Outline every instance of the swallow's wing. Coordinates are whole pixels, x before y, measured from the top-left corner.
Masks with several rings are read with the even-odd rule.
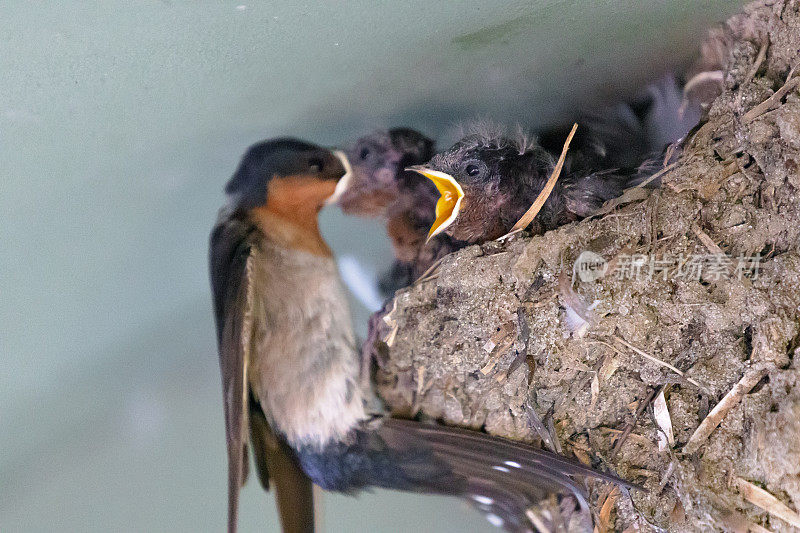
[[[547,523],[530,510],[553,494],[568,495],[575,499],[588,519],[589,507],[581,478],[593,478],[613,482],[625,487],[634,486],[612,474],[597,471],[574,460],[519,442],[499,438],[476,431],[389,417],[369,424],[351,440],[330,445],[320,452],[306,449],[301,458],[306,467],[322,473],[328,488],[346,492],[372,487],[455,496],[465,499],[485,514],[492,523],[511,533],[558,530],[557,526],[539,529],[536,522]]]
[[[228,455],[228,529],[232,532],[236,530],[239,491],[247,476],[247,446],[246,431],[247,425],[245,409],[247,393],[245,367],[252,328],[252,314],[249,309],[252,298],[252,284],[250,278],[254,249],[254,232],[245,222],[240,220],[223,218],[212,231],[210,247],[210,274],[213,295],[222,382],[227,449]]]
[[[299,467],[291,450],[273,432],[258,403],[249,392],[246,367],[252,338],[254,313],[252,306],[255,299],[253,277],[253,265],[258,256],[257,230],[244,220],[223,216],[212,232],[210,247],[210,271],[221,369],[228,459],[228,531],[236,532],[239,491],[247,476],[247,430],[249,425],[257,472],[262,486],[268,490],[271,478],[276,487],[276,497],[284,533],[307,533],[313,531],[313,503],[311,483]]]
[[[256,467],[262,486],[268,490],[270,482],[275,486],[275,494],[283,533],[314,533],[314,511],[312,485],[309,479],[298,465],[295,455],[284,442],[275,435],[262,411],[255,401],[251,399],[250,416],[250,433]]]
[[[426,492],[436,492],[465,498],[487,515],[494,524],[514,533],[530,533],[537,529],[528,510],[553,493],[572,495],[584,510],[588,512],[585,490],[576,478],[591,477],[631,487],[627,482],[611,474],[600,472],[571,459],[521,443],[491,436],[475,431],[390,418],[378,429],[382,448],[393,450],[396,454],[395,468],[388,479],[375,480],[375,484]]]

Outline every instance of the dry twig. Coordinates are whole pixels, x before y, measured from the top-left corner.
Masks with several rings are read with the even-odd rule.
[[[753,108],[742,116],[742,121],[744,124],[751,122],[760,116],[778,107],[782,98],[792,91],[800,86],[800,77],[792,77],[795,69],[792,69],[787,77],[785,84],[767,99]]]
[[[501,357],[505,355],[514,343],[516,339],[516,328],[514,322],[507,322],[500,327],[484,345],[483,348],[485,351],[490,353],[490,359],[486,365],[480,370],[484,375],[488,375],[494,368]]]
[[[635,347],[617,335],[612,336],[625,346],[646,359],[654,363],[669,369],[676,373],[690,383],[694,385],[702,390],[707,391],[707,388],[695,380],[685,375],[685,373],[674,366],[659,359]]]
[[[413,285],[417,285],[424,282],[435,278],[437,274],[438,268],[440,267],[443,260],[445,256],[443,256],[438,259],[429,267],[425,271],[417,280],[415,280]]]
[[[611,519],[611,513],[620,494],[618,487],[614,487],[606,496],[598,515],[598,520],[594,530],[596,532],[608,532],[613,531],[613,523]]]
[[[608,213],[620,206],[637,201],[643,200],[649,197],[652,192],[646,187],[652,182],[672,170],[677,164],[677,162],[673,162],[658,171],[636,186],[624,190],[622,195],[616,198],[611,199],[605,202],[602,207],[593,213],[592,216],[600,216]]]
[[[727,414],[767,373],[767,369],[763,367],[756,367],[747,371],[743,376],[713,409],[701,423],[689,439],[683,448],[683,452],[689,454],[696,452],[721,422]]]
[[[533,406],[530,398],[528,398],[524,405],[524,409],[527,416],[529,425],[534,429],[541,439],[546,448],[555,452],[557,449],[553,438],[536,412]]]
[[[551,193],[560,174],[569,148],[570,143],[579,125],[575,122],[563,146],[561,154],[553,171],[545,186],[537,197],[532,205],[513,227],[506,237],[523,230],[531,223],[541,209]]]
[[[745,499],[769,513],[800,529],[800,514],[793,510],[767,491],[739,477],[734,479],[734,484]]]
[[[698,238],[706,247],[710,253],[719,255],[724,253],[720,247],[714,242],[708,234],[703,231],[700,227],[695,224],[692,225],[692,230]]]
[[[769,41],[765,41],[761,46],[758,53],[754,63],[751,68],[748,72],[746,79],[748,81],[752,79],[756,74],[761,65],[766,57],[766,53],[768,48]]]
[[[613,459],[619,451],[626,440],[634,428],[638,419],[662,387],[657,387],[649,392],[649,394],[640,402],[633,419],[625,428],[611,450],[610,458]]]

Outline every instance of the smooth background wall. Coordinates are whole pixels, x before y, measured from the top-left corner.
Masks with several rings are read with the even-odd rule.
[[[450,135],[456,122],[477,117],[535,126],[569,118],[576,108],[630,93],[665,71],[688,63],[709,23],[727,18],[742,2],[711,0],[702,2],[645,0],[465,1],[186,2],[182,1],[11,2],[0,4],[0,531],[221,531],[225,520],[225,456],[221,398],[206,269],[207,235],[222,199],[221,189],[247,145],[269,136],[291,134],[328,144],[345,143],[376,127],[411,125],[441,138]],[[358,499],[325,496],[325,531],[492,531],[487,522],[458,502],[378,491]],[[337,253],[356,258],[366,271],[378,272],[388,264],[390,251],[379,224],[344,218],[335,209],[324,212],[324,231]],[[252,479],[242,494],[242,531],[278,531],[273,504]],[[357,307],[356,322],[363,333],[367,312]]]

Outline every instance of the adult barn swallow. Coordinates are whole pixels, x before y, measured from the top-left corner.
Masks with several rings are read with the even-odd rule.
[[[444,237],[426,245],[427,232],[434,220],[434,210],[438,195],[436,188],[429,181],[407,167],[427,162],[435,154],[434,141],[417,131],[409,128],[395,128],[387,130],[378,130],[360,138],[344,151],[352,163],[353,175],[350,185],[338,202],[343,211],[348,214],[385,218],[387,233],[392,243],[395,261],[389,272],[381,277],[381,289],[386,293],[392,293],[397,289],[408,285],[420,276],[439,258],[463,246],[451,239]]]
[[[225,189],[228,199],[211,234],[210,267],[222,378],[228,459],[229,509],[228,531],[236,531],[239,488],[246,478],[247,448],[252,448],[259,479],[266,489],[273,483],[284,532],[313,532],[312,482],[324,489],[352,494],[369,486],[464,497],[511,532],[533,531],[525,510],[549,493],[572,494],[585,510],[585,496],[574,476],[585,476],[625,483],[619,479],[553,453],[479,432],[393,418],[377,410],[373,383],[360,380],[360,361],[346,300],[331,252],[319,233],[317,213],[343,190],[349,177],[345,156],[299,140],[282,138],[256,144],[248,150]]]

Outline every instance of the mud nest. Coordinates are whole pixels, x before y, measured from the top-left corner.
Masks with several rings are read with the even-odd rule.
[[[646,490],[625,490],[589,481],[595,524],[600,530],[738,531],[796,531],[800,523],[800,374],[797,354],[800,336],[800,72],[791,72],[800,62],[800,1],[754,3],[710,34],[695,71],[718,71],[716,94],[702,121],[684,143],[678,160],[662,170],[663,187],[648,194],[639,188],[605,214],[540,235],[469,247],[446,257],[436,271],[396,295],[372,321],[370,351],[376,362],[380,394],[394,414],[435,418],[447,424],[481,429],[492,434],[541,444],[642,485]],[[563,528],[575,530],[588,527],[585,520],[567,521]]]

